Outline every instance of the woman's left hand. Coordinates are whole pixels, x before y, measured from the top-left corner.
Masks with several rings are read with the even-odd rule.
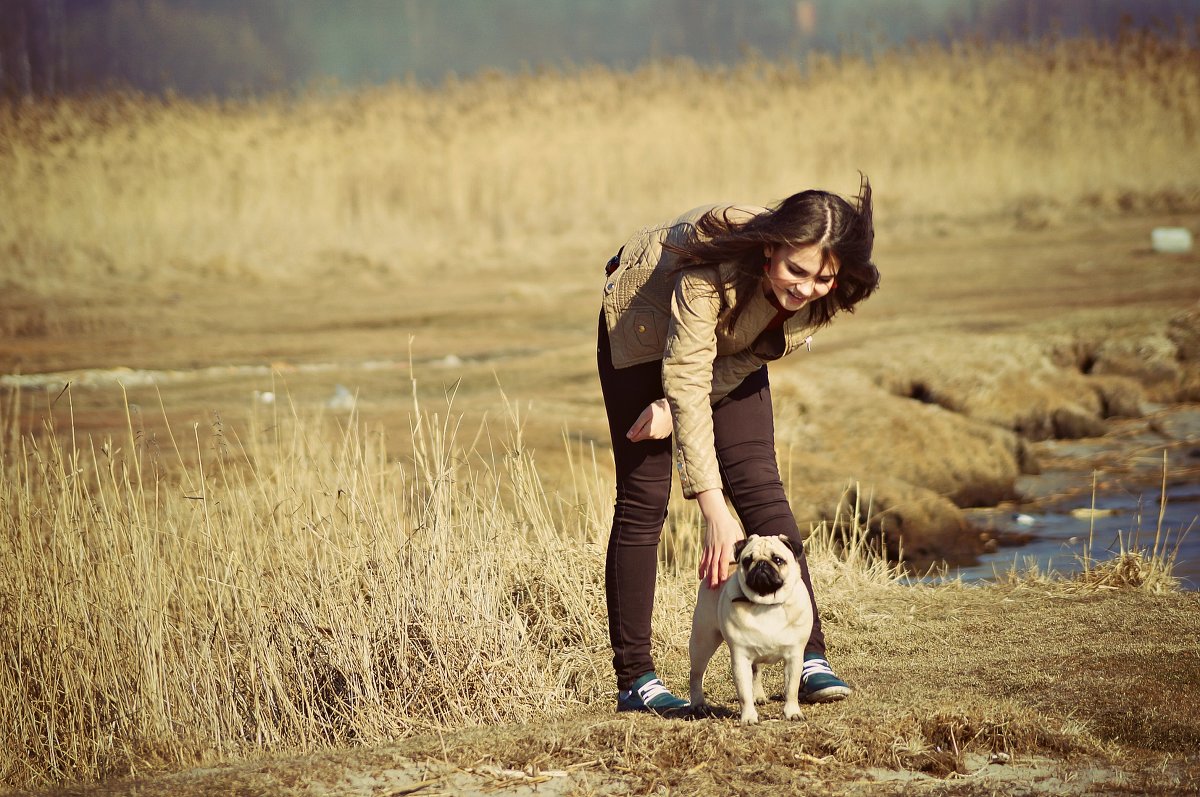
[[[673,430],[673,421],[669,405],[665,398],[651,403],[639,416],[637,420],[629,430],[626,436],[630,441],[635,442],[653,439],[664,439],[670,436]]]
[[[697,494],[697,501],[705,520],[704,544],[699,567],[699,579],[709,588],[716,589],[728,579],[736,567],[733,563],[736,543],[746,535],[733,516],[725,502],[723,491],[719,489],[711,489]]]

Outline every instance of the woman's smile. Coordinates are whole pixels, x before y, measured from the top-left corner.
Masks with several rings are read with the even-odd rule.
[[[811,301],[822,298],[834,288],[840,266],[835,257],[825,257],[817,244],[799,247],[783,244],[763,248],[767,259],[764,265],[764,290],[773,293],[778,303],[787,310],[796,311]]]

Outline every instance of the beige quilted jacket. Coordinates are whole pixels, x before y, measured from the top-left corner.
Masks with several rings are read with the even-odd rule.
[[[761,291],[753,291],[732,329],[726,322],[735,298],[732,288],[723,287],[735,266],[727,264],[675,273],[677,256],[663,249],[663,242],[683,242],[693,224],[707,211],[730,209],[730,215],[754,215],[764,209],[750,206],[712,205],[695,208],[666,224],[639,229],[623,247],[616,270],[605,279],[603,305],[615,369],[657,360],[663,361],[663,389],[673,414],[676,465],[684,495],[690,498],[705,490],[722,487],[714,445],[711,406],[762,365],[804,346],[814,328],[805,309],[789,318],[782,329],[763,332],[777,311]]]

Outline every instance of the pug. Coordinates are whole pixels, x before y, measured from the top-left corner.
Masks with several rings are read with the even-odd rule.
[[[690,700],[693,711],[702,712],[706,705],[702,679],[708,664],[723,640],[730,649],[732,675],[741,707],[740,722],[743,726],[759,723],[756,703],[766,702],[760,679],[760,666],[785,661],[784,717],[793,721],[801,718],[799,699],[804,650],[812,630],[813,618],[810,596],[802,580],[798,562],[799,546],[783,535],[766,537],[752,535],[735,545],[736,574],[715,590],[701,583],[694,613],[689,647],[690,657]]]

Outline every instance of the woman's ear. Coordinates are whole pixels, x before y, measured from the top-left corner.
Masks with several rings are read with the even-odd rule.
[[[773,248],[771,244],[767,243],[768,244],[764,244],[764,255],[769,259],[772,255]]]

